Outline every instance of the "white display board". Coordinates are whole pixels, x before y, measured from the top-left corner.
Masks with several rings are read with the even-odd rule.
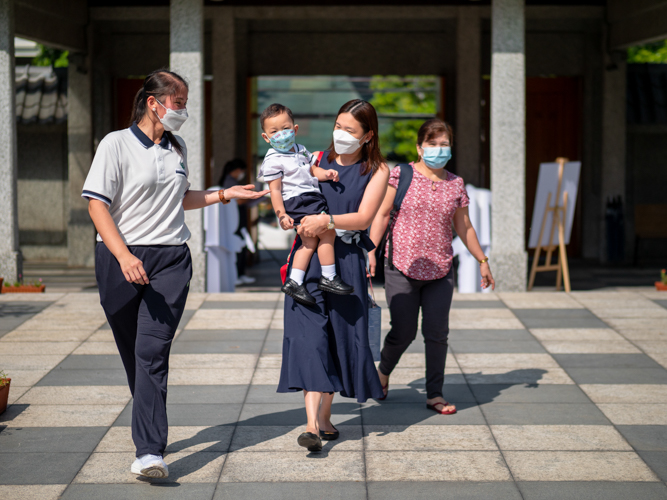
[[[564,191],[568,193],[568,200],[566,212],[565,237],[565,245],[569,244],[574,217],[581,165],[580,161],[565,162],[560,192],[557,197],[559,165],[557,162],[541,163],[539,172],[537,189],[530,230],[529,248],[536,248],[546,207],[548,194],[551,193],[550,206],[555,207],[555,198],[562,207]],[[549,242],[553,212],[547,214],[541,246],[558,245],[558,229],[554,229],[553,241]]]

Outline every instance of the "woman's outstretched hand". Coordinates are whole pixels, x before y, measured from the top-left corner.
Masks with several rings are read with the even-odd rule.
[[[303,217],[297,230],[297,234],[308,237],[314,237],[325,232],[330,220],[329,216],[325,214],[320,214],[318,215],[311,215]]]
[[[228,200],[235,199],[256,199],[266,195],[269,193],[269,190],[258,191],[254,191],[256,185],[252,184],[242,185],[244,186],[239,185],[228,188],[224,190],[224,197]]]
[[[495,282],[492,275],[488,262],[480,264],[481,281],[481,285],[484,290],[490,286],[491,286],[492,290],[495,290]]]

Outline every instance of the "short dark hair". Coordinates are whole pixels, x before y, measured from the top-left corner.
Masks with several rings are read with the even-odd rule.
[[[447,135],[450,142],[453,142],[453,129],[448,123],[438,118],[432,118],[425,121],[421,126],[418,132],[417,144],[421,146],[426,141],[443,134]]]
[[[290,119],[294,124],[294,120],[292,112],[289,108],[281,104],[277,103],[273,103],[266,108],[260,115],[260,124],[263,131],[264,129],[264,123],[266,119],[274,117],[286,112]]]

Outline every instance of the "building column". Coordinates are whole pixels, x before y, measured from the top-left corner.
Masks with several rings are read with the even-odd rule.
[[[236,157],[236,146],[238,122],[236,118],[237,85],[236,87],[237,67],[233,7],[214,8],[212,42],[213,78],[212,99],[213,113],[212,117],[213,123],[213,150],[214,166],[212,174],[212,181],[216,183],[222,173],[225,163]]]
[[[91,82],[92,70],[90,63],[90,54],[71,54],[68,70],[68,115],[67,119],[68,149],[68,220],[67,231],[68,265],[92,267],[95,263],[95,228],[88,212],[88,200],[81,197],[82,189],[92,163],[93,153],[92,86]]]
[[[625,214],[627,214],[626,177],[626,63],[621,53],[613,53],[605,56],[605,69],[603,73],[602,98],[602,143],[601,166],[600,221],[599,256],[602,263],[608,262],[607,247],[607,223],[605,215],[608,198],[621,197]],[[626,237],[625,242],[625,255],[629,257],[631,252]],[[625,227],[628,227],[627,216]]]
[[[482,183],[480,168],[480,134],[481,122],[480,114],[481,86],[481,31],[479,9],[475,7],[466,6],[458,8],[457,34],[456,85],[456,128],[455,133],[456,169],[457,175],[462,176],[465,182],[480,187]]]
[[[524,0],[492,0],[492,57],[491,82],[490,138],[492,209],[492,249],[490,261],[498,291],[522,291],[526,290],[527,256],[525,250],[525,40],[525,9]]]
[[[189,181],[193,190],[204,190],[205,170],[204,160],[205,156],[203,71],[204,67],[204,11],[203,0],[170,0],[170,69],[183,77],[189,84],[187,109],[189,117],[179,132],[186,144],[189,173]],[[193,274],[190,286],[191,292],[205,292],[206,263],[203,245],[204,238],[203,229],[203,210],[192,210],[186,212],[185,221],[191,233],[191,237],[188,243],[193,261]]]
[[[17,177],[17,136],[16,125],[14,31],[14,0],[0,0],[0,276],[8,281],[15,281],[22,272],[22,260],[19,247],[18,232]]]

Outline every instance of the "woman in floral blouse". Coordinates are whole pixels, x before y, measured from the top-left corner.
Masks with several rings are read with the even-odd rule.
[[[404,352],[416,337],[420,307],[422,311],[422,331],[425,343],[427,407],[441,414],[451,414],[456,412],[455,406],[448,403],[443,396],[444,373],[448,344],[448,320],[454,287],[451,270],[453,257],[452,242],[452,225],[473,256],[480,262],[483,288],[495,287],[487,258],[482,251],[468,215],[469,202],[463,179],[449,172],[444,168],[451,155],[452,128],[440,119],[435,118],[426,121],[419,130],[417,148],[419,161],[412,164],[413,178],[394,221],[391,248],[385,252],[392,262],[384,261],[386,296],[390,311],[392,328],[384,341],[379,372],[385,399],[388,393],[389,377]],[[388,190],[382,205],[373,222],[370,235],[374,243],[378,245],[388,225],[401,173],[400,166],[391,171]],[[375,275],[375,253],[369,252],[370,272]]]

